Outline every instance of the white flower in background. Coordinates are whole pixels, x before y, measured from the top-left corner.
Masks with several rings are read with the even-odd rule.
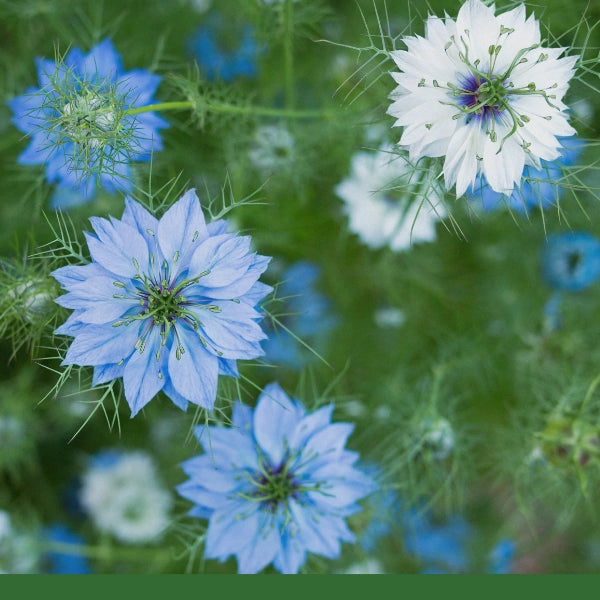
[[[13,526],[10,515],[5,511],[0,511],[0,574],[28,574],[35,573],[39,559],[39,550],[36,537],[30,533]]]
[[[83,476],[80,494],[80,502],[99,530],[112,534],[121,541],[129,543],[141,543],[157,541],[169,522],[169,513],[172,503],[172,497],[159,481],[155,464],[148,454],[138,451],[125,452],[105,451],[95,456],[89,469]]]
[[[382,306],[374,311],[374,320],[377,326],[384,329],[393,328],[397,328],[403,325],[406,319],[404,312],[399,308],[391,306]]]
[[[441,202],[442,190],[436,180],[430,178],[429,171],[416,169],[403,157],[391,153],[391,148],[383,146],[378,152],[357,152],[352,159],[350,176],[335,187],[336,194],[345,202],[344,211],[348,217],[350,230],[357,234],[365,244],[374,249],[388,245],[394,252],[409,249],[412,243],[436,240],[435,223],[446,214]]]
[[[577,56],[560,57],[566,48],[547,48],[542,46],[539,23],[532,14],[528,19],[523,5],[496,16],[493,6],[489,8],[479,0],[467,0],[460,9],[456,20],[431,16],[426,20],[424,37],[412,36],[402,39],[408,49],[390,52],[400,72],[391,72],[398,85],[390,96],[393,101],[387,112],[397,119],[394,125],[404,127],[399,145],[409,150],[411,160],[416,161],[422,157],[445,157],[443,169],[447,190],[456,185],[456,197],[462,196],[478,174],[483,173],[493,191],[510,194],[520,180],[525,164],[541,169],[540,159],[552,161],[560,157],[559,136],[570,136],[576,133],[567,121],[566,106],[562,101],[574,72]]]
[[[383,568],[380,562],[376,559],[371,558],[359,563],[356,563],[350,566],[344,571],[340,574],[384,574]]]
[[[290,166],[293,163],[295,144],[294,138],[285,126],[277,125],[265,125],[256,129],[253,142],[249,151],[250,160],[257,169],[264,173],[271,173]]]

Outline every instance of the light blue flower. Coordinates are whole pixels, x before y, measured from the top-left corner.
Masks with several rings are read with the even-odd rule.
[[[282,299],[275,312],[283,315],[279,317],[285,327],[291,331],[293,335],[281,327],[266,325],[268,338],[263,345],[267,361],[274,364],[287,366],[292,369],[300,370],[314,359],[315,355],[298,341],[294,336],[295,335],[317,352],[322,353],[332,330],[337,324],[337,319],[332,313],[332,306],[330,300],[318,291],[316,285],[321,272],[319,266],[309,261],[298,261],[290,266],[282,275],[282,281],[277,290],[277,297]]]
[[[505,206],[518,212],[525,213],[534,208],[540,208],[545,209],[557,205],[562,195],[561,181],[564,175],[563,169],[576,163],[584,145],[583,141],[573,137],[560,139],[563,146],[561,158],[551,162],[541,160],[541,169],[536,169],[532,166],[525,166],[523,171],[522,182],[519,187],[515,187],[511,195],[507,196],[493,190],[482,175],[478,175],[468,192],[468,196],[471,201],[480,202],[485,211],[491,211]]]
[[[182,466],[189,479],[177,487],[178,493],[196,504],[188,514],[209,520],[206,535],[205,557],[223,561],[232,555],[237,556],[239,573],[257,573],[271,563],[281,573],[297,573],[310,552],[332,559],[340,557],[340,541],[354,542],[355,536],[346,525],[345,518],[361,510],[358,501],[374,491],[377,486],[371,478],[355,466],[359,454],[343,448],[354,427],[348,423],[331,423],[333,405],[327,405],[309,415],[297,400],[289,398],[276,382],[265,387],[254,410],[239,403],[233,406],[232,427],[198,427],[195,433],[205,453],[184,462]]]
[[[188,53],[195,59],[201,71],[208,80],[220,80],[229,82],[239,77],[253,77],[257,75],[257,59],[260,49],[255,40],[253,28],[247,25],[241,31],[241,38],[234,48],[227,51],[222,44],[221,33],[225,28],[219,15],[213,15],[206,25],[197,29],[187,42]],[[231,34],[228,22],[227,31]]]
[[[263,316],[255,306],[272,288],[257,281],[271,259],[251,252],[251,237],[226,233],[227,221],[221,220],[206,224],[195,189],[184,194],[159,220],[128,197],[122,219],[90,218],[95,233],[85,234],[92,261],[88,265],[63,267],[51,273],[68,293],[58,298],[57,303],[74,311],[56,333],[74,337],[62,365],[94,366],[93,386],[123,377],[125,396],[134,417],[161,389],[183,411],[190,402],[211,410],[214,404],[219,374],[238,377],[236,359],[252,359],[264,354],[259,343],[265,336],[258,322]]]
[[[124,72],[120,56],[109,39],[104,39],[86,55],[79,48],[72,48],[61,62],[40,58],[36,59],[39,88],[31,87],[24,94],[8,101],[13,113],[12,123],[31,138],[30,144],[19,156],[18,163],[25,165],[44,165],[47,183],[57,183],[58,188],[65,188],[72,194],[60,195],[53,201],[54,207],[67,207],[90,200],[94,196],[97,180],[108,192],[132,190],[130,162],[149,160],[151,153],[162,149],[162,141],[159,130],[168,126],[168,122],[153,112],[145,112],[134,116],[123,114],[126,109],[143,107],[154,102],[153,96],[162,78],[143,69]]]
[[[44,539],[50,543],[55,543],[73,545],[73,553],[57,550],[48,552],[42,557],[46,565],[45,571],[52,574],[88,574],[92,572],[86,558],[78,552],[76,546],[80,546],[84,544],[83,538],[73,532],[64,524],[54,523],[44,533]]]
[[[600,241],[591,234],[584,232],[566,232],[554,234],[548,236],[542,252],[542,272],[545,282],[554,289],[575,292],[586,288],[598,280],[600,273]]]

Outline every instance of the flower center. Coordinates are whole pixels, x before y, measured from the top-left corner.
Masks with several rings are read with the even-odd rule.
[[[289,472],[288,468],[285,466],[274,469],[267,465],[261,472],[256,481],[256,487],[254,491],[254,497],[266,505],[270,508],[275,509],[280,502],[284,502],[296,492],[299,488],[299,483],[294,479],[293,474]]]
[[[160,284],[151,284],[146,287],[145,299],[146,305],[142,315],[148,318],[152,318],[155,325],[165,326],[168,324],[172,325],[178,319],[184,315],[184,309],[181,305],[185,302],[185,298],[181,294],[181,289],[173,291],[165,280]]]
[[[483,77],[478,74],[471,74],[460,82],[460,86],[455,92],[458,96],[459,103],[463,106],[466,112],[480,117],[486,119],[493,116],[498,116],[507,108],[508,96],[508,91],[505,85],[505,81],[500,77],[492,75],[488,77]]]
[[[76,96],[64,106],[61,117],[62,126],[65,133],[73,142],[87,148],[94,149],[105,145],[113,135],[112,133],[115,128],[116,119],[114,111],[107,105],[103,104],[98,94],[93,91],[89,91]]]

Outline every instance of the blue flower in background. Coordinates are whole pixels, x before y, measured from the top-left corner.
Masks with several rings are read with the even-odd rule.
[[[86,558],[78,552],[76,546],[81,545],[85,543],[82,537],[74,533],[63,524],[55,523],[48,528],[44,533],[44,537],[47,542],[54,543],[73,545],[73,553],[63,552],[57,550],[48,552],[43,557],[47,565],[46,572],[53,574],[88,574],[92,572]]]
[[[332,305],[328,298],[316,290],[316,285],[320,275],[320,266],[308,261],[298,261],[290,266],[282,275],[282,281],[277,290],[276,295],[282,302],[277,306],[275,315],[283,325],[317,352],[322,353],[332,330],[337,324],[338,320],[332,313]],[[268,324],[268,337],[263,346],[267,360],[272,363],[299,370],[315,359],[315,355],[283,328]]]
[[[196,61],[200,69],[208,80],[215,80],[219,79],[226,82],[230,82],[238,77],[253,77],[257,75],[257,59],[260,49],[255,40],[253,27],[247,25],[242,29],[239,41],[233,49],[229,50],[225,49],[221,33],[224,29],[229,32],[230,28],[223,25],[220,16],[212,15],[206,26],[198,28],[192,36],[187,41],[187,51]]]
[[[427,513],[411,508],[404,512],[402,516],[404,528],[404,542],[406,551],[420,561],[424,568],[423,572],[431,573],[438,572],[465,572],[468,568],[469,564],[468,543],[473,534],[472,526],[462,517],[455,515],[443,523],[435,523]]]
[[[583,232],[568,232],[564,233],[550,234],[547,238],[542,254],[542,271],[545,282],[554,289],[574,292],[585,289],[597,280],[600,275],[600,241],[591,234]]]
[[[489,558],[490,563],[488,572],[492,574],[507,574],[513,572],[513,559],[515,554],[516,548],[514,541],[507,539],[502,539],[495,546],[490,553]]]
[[[195,433],[205,453],[183,463],[182,467],[190,479],[178,486],[177,491],[195,504],[188,514],[209,520],[205,545],[205,557],[223,561],[232,555],[237,556],[239,573],[257,573],[271,563],[281,573],[297,573],[305,561],[307,551],[335,560],[340,554],[340,541],[355,542],[355,537],[345,524],[345,518],[361,510],[358,501],[377,489],[373,479],[354,466],[359,454],[343,448],[354,427],[348,423],[331,423],[333,405],[327,405],[308,415],[298,400],[289,398],[276,382],[265,387],[254,410],[239,403],[234,406],[231,427],[197,427]]]
[[[563,176],[563,168],[575,164],[584,146],[583,141],[573,137],[560,139],[563,146],[561,158],[551,162],[541,160],[541,168],[537,169],[532,166],[524,166],[521,186],[515,188],[509,197],[493,190],[482,175],[478,175],[468,193],[470,201],[481,202],[483,210],[490,211],[506,206],[513,210],[524,213],[533,208],[540,208],[545,209],[552,206],[556,206],[562,194],[562,189],[560,182]]]
[[[227,222],[222,219],[206,225],[196,190],[189,190],[158,220],[131,198],[127,198],[122,220],[90,218],[95,234],[85,233],[92,263],[82,266],[65,266],[51,274],[69,292],[55,301],[74,312],[55,333],[74,337],[62,365],[94,366],[93,386],[122,377],[126,399],[134,416],[161,390],[183,411],[190,402],[211,410],[214,404],[219,374],[238,377],[236,359],[250,359],[263,355],[259,342],[266,337],[258,323],[262,316],[255,306],[272,288],[257,281],[271,259],[252,252],[250,237],[226,233]]]
[[[124,72],[120,56],[109,39],[105,39],[85,55],[79,48],[72,48],[61,62],[40,58],[36,58],[39,88],[32,87],[8,103],[14,114],[11,122],[31,139],[30,144],[19,157],[18,162],[24,165],[44,165],[47,183],[57,183],[59,190],[66,190],[64,194],[58,193],[53,199],[53,208],[66,208],[90,200],[94,194],[97,182],[109,192],[132,190],[131,161],[148,161],[153,151],[162,150],[162,141],[159,130],[168,126],[168,122],[153,112],[145,112],[134,116],[123,113],[128,109],[144,107],[154,102],[153,96],[162,78],[143,69]]]
[[[541,260],[542,276],[547,285],[554,289],[554,293],[545,305],[544,310],[545,328],[549,330],[557,330],[560,326],[560,310],[564,292],[578,292],[592,285],[600,276],[600,241],[591,234],[583,232],[566,232],[549,235],[543,248]]]

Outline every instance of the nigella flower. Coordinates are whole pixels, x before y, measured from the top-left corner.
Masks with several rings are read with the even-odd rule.
[[[288,169],[294,166],[295,152],[295,142],[294,138],[285,125],[264,125],[257,128],[254,134],[254,138],[250,149],[248,155],[253,166],[263,174],[268,175]]]
[[[276,312],[282,314],[278,317],[286,329],[274,325],[274,331],[267,325],[268,338],[263,344],[266,361],[298,370],[310,363],[315,356],[311,351],[300,343],[297,338],[310,346],[315,352],[322,353],[325,348],[330,335],[338,322],[332,311],[332,305],[329,299],[318,291],[317,284],[321,272],[318,265],[309,261],[297,261],[282,273],[282,283],[278,286],[277,295],[282,301]]]
[[[544,307],[545,329],[554,330],[560,328],[560,309],[563,299],[564,292],[577,292],[585,289],[597,281],[600,276],[600,241],[594,236],[585,232],[568,232],[549,235],[543,248],[541,260],[543,280],[555,291]]]
[[[51,273],[68,292],[55,301],[75,311],[56,333],[75,337],[62,364],[94,367],[93,386],[123,377],[125,395],[133,416],[162,390],[176,405],[185,410],[189,401],[210,410],[214,404],[219,374],[237,376],[236,360],[254,358],[264,354],[259,343],[265,336],[258,323],[262,316],[255,306],[272,288],[257,281],[270,259],[252,252],[250,237],[226,233],[227,221],[219,220],[207,225],[194,189],[183,195],[159,220],[129,197],[122,219],[91,218],[95,234],[85,233],[92,260],[88,265],[63,267]]]
[[[150,455],[141,451],[127,451],[105,450],[92,457],[89,467],[83,475],[79,496],[82,509],[88,515],[99,530],[112,535],[123,542],[134,544],[158,541],[169,523],[169,514],[172,503],[171,495],[160,482],[156,467]]]
[[[222,44],[220,32],[225,30],[232,35],[228,23],[226,28],[220,16],[215,14],[208,21],[207,25],[197,29],[187,42],[188,53],[195,59],[200,69],[209,81],[219,79],[226,82],[230,82],[238,77],[254,77],[257,73],[257,56],[259,52],[259,47],[255,39],[253,27],[246,25],[240,33],[241,38],[235,42],[235,47],[228,51]]]
[[[494,7],[488,7],[480,0],[467,0],[460,9],[456,21],[430,16],[425,24],[425,37],[414,36],[403,38],[408,50],[392,51],[391,55],[401,72],[391,73],[398,85],[390,96],[393,101],[387,112],[397,119],[395,125],[404,127],[399,145],[409,149],[411,161],[424,157],[445,157],[443,171],[447,190],[455,185],[457,198],[462,196],[481,172],[493,191],[509,194],[521,179],[525,164],[542,169],[541,160],[554,161],[560,157],[559,136],[572,136],[576,131],[567,123],[566,106],[562,101],[574,72],[577,56],[560,57],[565,48],[547,48],[542,45],[538,21],[531,15],[528,19],[523,5],[496,16]]]
[[[557,290],[578,291],[585,289],[597,280],[600,275],[600,240],[588,233],[582,232],[565,232],[567,233],[552,234],[548,236],[542,252],[542,269],[544,279],[549,286]]]
[[[334,405],[327,405],[309,415],[297,400],[289,398],[277,383],[270,383],[263,391],[254,410],[239,403],[233,406],[232,427],[197,427],[196,435],[205,453],[184,462],[182,466],[189,479],[176,488],[181,495],[195,503],[189,515],[208,519],[204,557],[223,561],[232,555],[237,556],[239,573],[257,573],[271,563],[281,573],[297,573],[310,552],[329,558],[340,557],[340,541],[353,542],[355,538],[345,523],[345,518],[361,510],[358,501],[376,489],[375,481],[355,467],[359,454],[343,448],[354,426],[347,423],[330,423]]]
[[[394,251],[401,251],[409,249],[412,243],[435,240],[436,236],[435,222],[446,215],[441,200],[443,191],[435,180],[427,181],[428,172],[414,168],[405,158],[393,154],[391,148],[384,146],[377,152],[358,152],[352,158],[350,175],[335,187],[335,192],[344,202],[344,212],[349,217],[349,229],[357,234],[365,244],[374,249],[387,245]]]
[[[30,144],[19,157],[18,162],[25,165],[44,165],[48,183],[57,183],[59,189],[66,188],[66,193],[55,195],[53,207],[66,207],[92,199],[97,181],[109,192],[132,190],[130,162],[149,160],[152,152],[163,149],[159,131],[169,124],[154,112],[138,110],[153,103],[153,96],[161,80],[160,76],[141,69],[124,72],[120,56],[109,39],[104,39],[86,55],[79,48],[72,48],[61,61],[36,58],[39,88],[31,87],[23,95],[10,100],[9,105],[14,114],[12,121],[16,127],[31,138]]]
[[[523,171],[523,178],[519,186],[515,188],[509,196],[496,192],[490,188],[482,175],[478,175],[473,185],[468,192],[468,197],[474,202],[481,203],[482,208],[487,212],[505,206],[522,213],[526,213],[533,208],[545,209],[557,205],[562,195],[561,181],[564,176],[563,168],[574,165],[583,147],[583,142],[576,138],[565,138],[560,141],[563,145],[560,157],[556,160],[551,162],[542,160],[540,170],[526,164]]]

